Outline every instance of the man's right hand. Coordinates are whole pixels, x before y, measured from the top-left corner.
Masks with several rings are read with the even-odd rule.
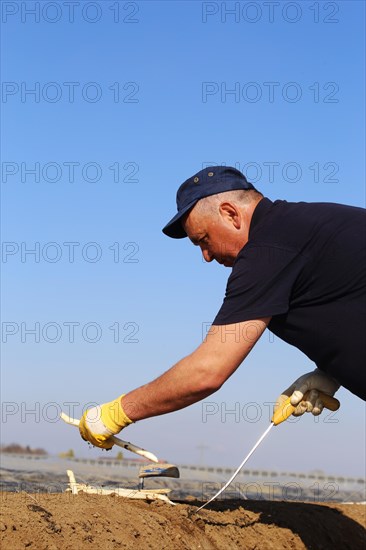
[[[320,415],[324,407],[324,403],[319,395],[319,392],[332,396],[339,389],[340,385],[336,380],[319,369],[315,370],[302,376],[295,381],[288,389],[284,390],[277,400],[274,409],[275,412],[282,404],[285,400],[291,397],[291,404],[297,407],[293,413],[294,416],[300,416],[306,412],[310,412],[315,416]],[[305,392],[309,392],[305,401],[303,398]]]
[[[114,444],[110,437],[120,432],[123,428],[132,423],[132,420],[124,413],[121,402],[122,396],[113,401],[91,408],[84,413],[80,421],[79,430],[82,438],[97,447],[110,450]]]

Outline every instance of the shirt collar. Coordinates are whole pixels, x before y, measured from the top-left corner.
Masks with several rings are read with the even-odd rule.
[[[259,201],[252,215],[251,221],[249,229],[249,239],[254,229],[261,222],[271,208],[274,203],[269,199],[265,197]]]

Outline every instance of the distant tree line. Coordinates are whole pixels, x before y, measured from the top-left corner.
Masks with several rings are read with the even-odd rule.
[[[31,455],[44,456],[48,455],[47,451],[42,448],[38,448],[32,449],[29,445],[25,446],[22,446],[18,444],[14,443],[7,445],[1,445],[0,449],[2,453],[20,454],[25,455]]]

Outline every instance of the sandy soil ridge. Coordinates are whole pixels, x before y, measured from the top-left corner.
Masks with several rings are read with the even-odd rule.
[[[0,529],[2,548],[44,550],[115,549],[190,550],[194,549],[221,550],[241,549],[250,550],[288,549],[333,550],[366,550],[366,527],[365,505],[349,504],[317,504],[296,502],[260,501],[229,501],[215,502],[198,514],[193,513],[199,503],[195,501],[179,503],[176,507],[159,501],[150,502],[133,501],[113,496],[54,494],[2,493]]]

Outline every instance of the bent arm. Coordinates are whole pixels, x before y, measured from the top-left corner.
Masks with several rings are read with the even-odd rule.
[[[218,390],[221,386],[233,373],[247,356],[266,328],[271,318],[269,317],[229,325],[211,326],[206,338],[194,352],[181,360],[155,380],[130,392],[123,397],[122,408],[131,420],[135,421],[179,410],[203,399]]]

